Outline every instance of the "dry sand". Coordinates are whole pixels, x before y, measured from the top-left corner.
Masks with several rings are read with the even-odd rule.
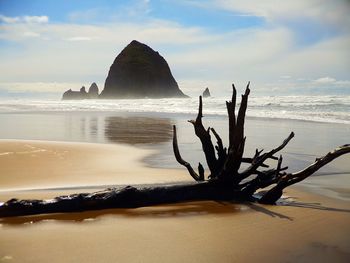
[[[286,205],[272,206],[265,206],[254,204],[240,204],[209,202],[198,202],[133,209],[119,209],[91,212],[47,215],[0,219],[0,262],[246,262],[350,262],[350,202],[328,198],[320,195],[307,193],[292,188],[285,193],[292,198]],[[150,152],[129,147],[104,145],[38,142],[30,141],[0,141],[0,182],[1,188],[0,201],[4,201],[10,197],[52,197],[61,193],[91,190],[94,185],[163,182],[187,180],[189,176],[182,170],[171,170],[147,168],[142,165],[141,160]],[[66,187],[88,186],[80,189],[66,189]]]

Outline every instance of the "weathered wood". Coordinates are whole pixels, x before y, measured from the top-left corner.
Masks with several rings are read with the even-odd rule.
[[[232,119],[236,117],[234,112],[235,108],[236,92],[233,85],[233,95],[232,102],[226,104],[228,108],[227,109],[229,113],[229,123],[231,127],[229,133],[229,141],[228,156],[221,173],[220,173],[219,177],[226,181],[233,175],[237,174],[241,164],[244,151],[245,142],[244,131],[244,123],[245,115],[247,107],[248,99],[250,92],[249,86],[251,85],[249,81],[243,96],[242,94],[241,102],[238,113],[237,120],[233,121]]]
[[[289,136],[282,142],[282,144],[268,152],[261,155],[262,151],[256,151],[256,153],[252,161],[252,164],[245,170],[241,173],[239,174],[238,179],[239,182],[244,179],[255,173],[256,170],[261,166],[262,166],[265,161],[270,158],[273,159],[278,159],[273,155],[275,154],[284,148],[294,136],[294,132],[291,132]]]
[[[283,189],[287,187],[302,181],[311,175],[330,162],[339,157],[345,154],[350,153],[350,144],[346,144],[337,148],[331,152],[327,153],[326,155],[316,159],[314,163],[302,170],[297,172],[293,173],[286,174],[279,179],[276,186],[275,186],[262,196],[260,202],[266,204],[273,204],[281,197],[283,193]]]
[[[206,129],[204,127],[202,123],[202,116],[203,118],[202,109],[203,108],[202,101],[202,96],[200,96],[199,99],[199,103],[198,114],[196,120],[190,120],[189,122],[193,124],[195,132],[195,133],[200,140],[201,142],[203,151],[205,155],[206,161],[208,165],[208,167],[211,173],[211,177],[213,178],[217,176],[218,172],[218,168],[217,159],[215,155],[215,150],[213,144],[211,140],[210,132],[210,128]]]
[[[236,124],[235,110],[236,102],[236,93],[237,95],[236,89],[234,84],[232,84],[232,97],[231,101],[226,101],[226,106],[228,115],[229,123],[229,147],[233,146],[235,128]]]
[[[177,140],[177,136],[176,127],[174,124],[173,129],[173,149],[175,157],[177,161],[177,162],[186,167],[190,175],[197,181],[203,181],[204,179],[204,169],[203,172],[203,177],[200,170],[200,175],[199,175],[193,170],[192,166],[181,157],[179,150]]]
[[[211,128],[212,133],[213,133],[217,140],[217,146],[215,146],[215,149],[217,150],[218,160],[217,166],[222,167],[223,166],[225,161],[227,157],[227,148],[223,146],[223,143],[221,138],[218,134],[214,128]]]
[[[84,193],[61,196],[55,198],[51,200],[22,200],[12,199],[0,206],[0,217],[7,217],[54,213],[63,213],[116,208],[132,208],[189,201],[210,200],[231,200],[240,198],[240,192],[234,191],[223,185],[218,186],[216,182],[204,181],[206,182],[196,182],[183,184],[161,185],[128,186],[116,188],[112,188],[92,193]]]

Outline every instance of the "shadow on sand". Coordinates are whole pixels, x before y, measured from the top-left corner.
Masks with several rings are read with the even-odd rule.
[[[263,206],[258,204],[246,203],[220,202],[208,201],[204,201],[202,202],[193,202],[173,204],[138,208],[134,209],[109,209],[93,211],[86,211],[78,213],[68,213],[50,214],[4,218],[0,219],[0,224],[4,225],[30,225],[45,221],[55,220],[67,222],[88,222],[95,221],[100,218],[106,216],[128,217],[132,218],[141,217],[164,218],[197,216],[212,214],[214,215],[229,214],[252,211],[252,210],[263,213],[270,216],[284,219],[293,220],[287,216],[271,211]]]
[[[350,213],[350,209],[347,209],[335,208],[321,205],[321,203],[309,203],[293,201],[289,201],[282,204],[280,205],[287,206],[302,208],[314,209],[327,211],[340,212]]]

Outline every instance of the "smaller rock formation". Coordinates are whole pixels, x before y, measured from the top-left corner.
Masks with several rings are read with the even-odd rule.
[[[81,91],[74,91],[70,89],[63,93],[62,100],[75,100],[90,99],[94,99],[98,98],[99,95],[97,94],[99,93],[98,86],[95,84],[97,83],[92,83],[92,84],[89,89],[89,92],[86,92],[86,89],[84,85],[80,90]]]
[[[88,96],[87,95],[87,94],[85,86],[82,86],[82,87],[79,92],[83,98]]]
[[[90,87],[88,91],[89,98],[92,99],[97,99],[99,95],[99,90],[97,84],[94,82],[93,82]]]
[[[210,97],[211,95],[208,87],[204,90],[203,95],[204,99],[206,97]]]
[[[62,100],[77,100],[86,99],[88,98],[87,93],[84,86],[79,90],[81,91],[73,91],[70,89],[63,94]]]
[[[70,89],[68,90],[63,93],[62,100],[65,100],[74,99],[75,96],[76,98],[76,93],[78,92],[75,92]]]

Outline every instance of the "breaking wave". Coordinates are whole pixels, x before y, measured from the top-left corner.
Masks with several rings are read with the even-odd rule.
[[[153,112],[187,114],[196,114],[198,102],[198,98],[172,98],[170,99],[138,99],[134,100],[130,99],[116,100],[92,100],[70,101],[48,100],[33,100],[27,99],[5,100],[0,100],[0,112],[4,113],[15,112],[35,112],[56,111],[60,112],[79,111],[129,112]],[[247,115],[251,117],[270,118],[278,118],[300,120],[350,124],[350,96],[263,96],[261,97],[250,97]],[[226,115],[226,110],[224,101],[228,98],[213,97],[204,99],[204,113],[207,115]]]

